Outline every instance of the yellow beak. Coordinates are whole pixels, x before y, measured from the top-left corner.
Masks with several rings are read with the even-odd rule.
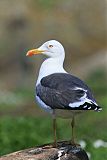
[[[26,55],[26,56],[30,56],[43,53],[44,51],[45,50],[33,49],[31,50],[29,50]]]

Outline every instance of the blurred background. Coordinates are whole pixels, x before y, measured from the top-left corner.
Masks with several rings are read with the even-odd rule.
[[[26,53],[29,49],[36,48],[46,41],[51,39],[55,39],[61,42],[64,46],[66,53],[65,67],[67,71],[78,76],[86,82],[91,88],[99,105],[104,109],[101,113],[91,112],[80,115],[77,117],[76,132],[77,141],[83,140],[87,143],[86,150],[91,153],[92,159],[97,160],[103,160],[107,159],[107,148],[103,148],[103,147],[96,149],[92,146],[94,141],[100,139],[107,142],[107,23],[107,0],[66,0],[23,0],[20,1],[16,0],[1,0],[0,3],[0,155],[6,154],[18,150],[46,143],[52,142],[53,138],[52,121],[50,117],[35,104],[34,96],[35,88],[35,84],[40,66],[44,58],[43,56],[36,56],[30,58],[26,57]],[[58,139],[69,140],[71,137],[70,120],[64,120],[58,119]]]

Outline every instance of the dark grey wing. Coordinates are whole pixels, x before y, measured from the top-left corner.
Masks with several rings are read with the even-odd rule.
[[[65,109],[76,110],[80,110],[93,109],[98,110],[99,107],[98,106],[95,101],[95,100],[92,95],[90,90],[86,84],[82,81],[76,77],[69,74],[63,73],[54,73],[56,74],[52,74],[43,78],[42,78],[41,82],[36,88],[36,92],[39,97],[43,102],[49,106],[54,109]],[[85,100],[86,97],[86,102]]]

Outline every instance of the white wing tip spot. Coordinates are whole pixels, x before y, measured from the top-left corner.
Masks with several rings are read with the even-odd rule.
[[[102,111],[102,108],[100,108],[96,107],[94,110],[99,112]]]
[[[101,108],[97,109],[100,111],[103,109]]]
[[[87,108],[87,105],[86,105],[82,107],[85,108],[83,109]]]
[[[94,110],[96,111],[97,110],[97,106]]]

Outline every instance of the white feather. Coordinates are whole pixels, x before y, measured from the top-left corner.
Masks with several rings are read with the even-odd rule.
[[[82,105],[86,102],[90,104],[94,103],[93,102],[93,101],[87,98],[85,98],[81,97],[80,100],[80,101],[72,103],[69,104],[69,106],[73,108],[78,107],[81,105]]]
[[[88,91],[83,88],[77,87],[75,87],[74,90],[82,90],[86,92]]]

